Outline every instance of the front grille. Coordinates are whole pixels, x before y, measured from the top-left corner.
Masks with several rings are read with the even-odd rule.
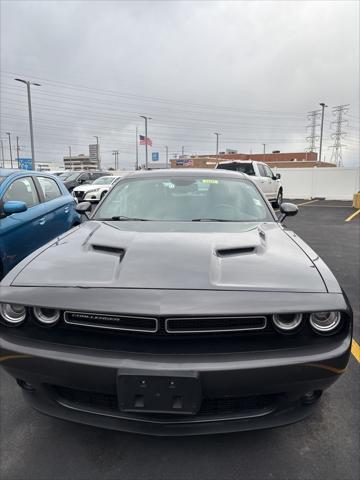
[[[78,199],[79,199],[79,200],[84,198],[85,194],[85,192],[81,191],[73,191],[73,195]]]
[[[249,415],[257,413],[269,413],[274,409],[277,402],[281,399],[281,395],[271,394],[266,395],[262,395],[243,397],[203,398],[199,412],[194,416],[190,416],[191,418],[198,417],[216,417],[230,415]],[[99,411],[107,411],[120,412],[118,405],[118,400],[116,395],[85,391],[59,386],[51,386],[52,390],[54,391],[60,402],[65,402],[85,408],[92,408]],[[149,414],[139,413],[141,415],[150,416],[154,418],[163,418],[174,417],[168,414]]]
[[[165,324],[165,329],[167,333],[203,333],[244,331],[265,329],[267,321],[265,316],[249,316],[247,317],[205,317],[183,318],[176,318],[166,319]]]
[[[148,317],[127,316],[117,315],[111,315],[98,313],[78,312],[66,311],[64,314],[65,323],[76,326],[126,331],[155,333],[158,328],[158,322],[156,318]]]

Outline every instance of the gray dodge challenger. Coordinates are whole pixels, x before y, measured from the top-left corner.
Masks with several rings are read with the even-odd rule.
[[[346,296],[331,271],[313,250],[283,223],[286,217],[297,213],[297,207],[289,203],[281,204],[279,219],[255,183],[245,174],[223,170],[176,169],[134,173],[119,181],[92,213],[90,203],[78,203],[77,210],[84,216],[81,224],[36,251],[15,267],[0,284],[0,331],[1,365],[17,382],[29,403],[37,410],[59,418],[112,429],[157,435],[190,435],[258,429],[288,424],[302,419],[312,411],[322,394],[346,369],[350,353],[352,329],[352,311]]]

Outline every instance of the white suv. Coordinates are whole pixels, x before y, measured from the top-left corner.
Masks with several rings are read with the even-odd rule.
[[[106,194],[117,181],[123,177],[119,176],[104,176],[95,180],[93,183],[81,185],[73,189],[72,194],[77,200],[78,202],[87,201],[94,203],[96,203],[103,199]]]
[[[263,192],[268,200],[276,207],[280,206],[283,200],[283,187],[280,180],[280,174],[275,175],[269,166],[262,162],[247,160],[244,161],[240,160],[232,160],[230,161],[223,161],[218,163],[215,168],[236,171],[249,175],[256,182]]]

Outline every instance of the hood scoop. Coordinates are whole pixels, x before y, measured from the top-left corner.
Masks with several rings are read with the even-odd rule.
[[[245,247],[225,248],[217,249],[215,254],[219,257],[223,257],[236,256],[244,254],[254,253],[255,251],[255,247],[253,246],[249,246]]]
[[[110,254],[115,255],[120,257],[120,260],[122,260],[125,254],[125,250],[124,248],[109,246],[92,244],[92,250],[96,252]]]

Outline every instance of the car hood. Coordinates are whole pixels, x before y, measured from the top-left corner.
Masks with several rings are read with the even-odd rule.
[[[78,186],[74,188],[74,191],[78,191],[85,192],[93,190],[97,190],[102,188],[103,187],[107,185],[98,185],[90,184],[86,184],[84,185]]]
[[[229,290],[258,290],[281,291],[326,292],[326,287],[314,263],[277,223],[256,224],[252,223],[234,224],[148,222],[107,222],[89,221],[72,230],[33,255],[16,271],[11,284],[15,286],[59,286],[141,289]]]

